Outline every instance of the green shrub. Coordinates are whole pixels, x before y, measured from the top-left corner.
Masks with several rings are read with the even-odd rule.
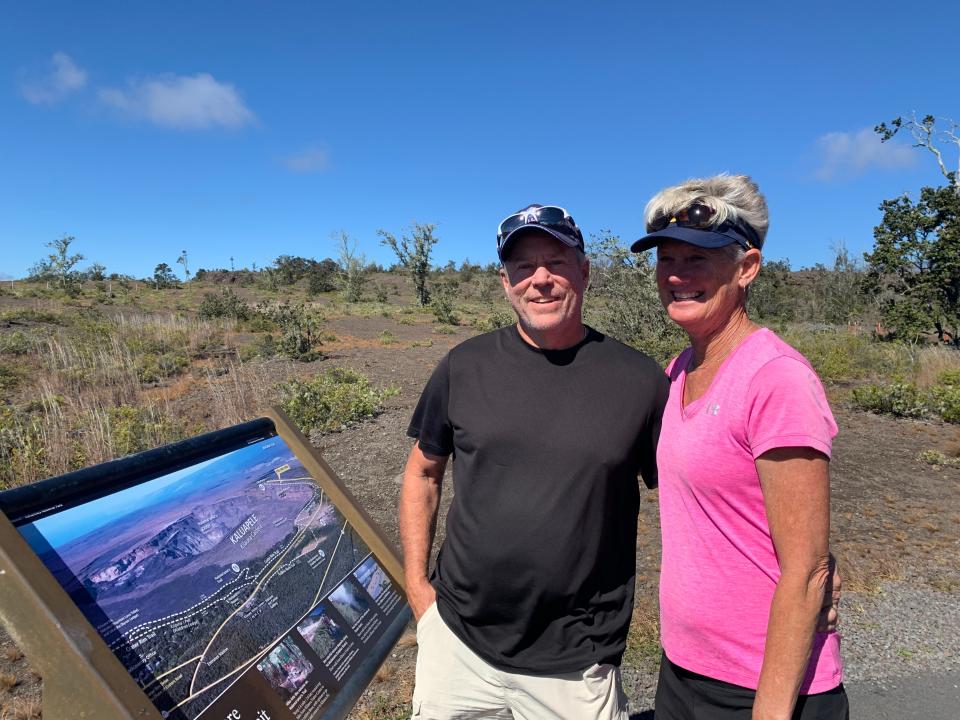
[[[895,382],[890,384],[883,385],[869,384],[854,389],[852,394],[854,405],[860,409],[883,414],[889,414],[897,417],[914,418],[923,418],[931,414],[926,394],[912,384],[904,382]]]
[[[322,326],[324,319],[322,314],[301,304],[291,305],[288,301],[277,305],[259,304],[256,310],[279,328],[281,332],[280,338],[276,341],[276,349],[279,354],[292,359],[308,362],[320,357],[320,353],[315,350],[315,346],[322,344]]]
[[[271,358],[277,355],[277,349],[275,339],[272,334],[266,334],[257,338],[255,342],[251,345],[246,345],[240,348],[239,352],[241,361],[247,361],[256,357],[265,358]]]
[[[618,236],[607,235],[591,243],[589,250],[591,269],[590,289],[585,299],[585,316],[589,324],[605,334],[642,351],[664,364],[688,344],[686,334],[667,317],[660,301],[656,286],[654,267],[649,253],[634,254],[621,244]]]
[[[48,311],[31,308],[11,310],[0,313],[0,321],[15,322],[25,322],[41,324],[50,324],[61,325],[65,324],[65,319],[63,315]]]
[[[0,336],[0,354],[11,355],[26,355],[33,349],[34,344],[30,336],[19,330]]]
[[[960,467],[960,458],[956,457],[949,457],[939,450],[931,449],[920,452],[916,459],[920,462],[934,466],[956,467]]]
[[[190,359],[182,349],[165,352],[149,352],[136,358],[136,371],[138,380],[142,383],[147,384],[157,383],[165,379],[182,373],[190,364]]]
[[[872,384],[853,389],[853,402],[859,409],[902,417],[920,418],[932,416],[937,417],[948,423],[960,424],[960,370],[954,369],[940,373],[934,385],[925,391],[908,382],[896,382],[882,385]]]
[[[185,437],[184,429],[177,425],[162,413],[150,407],[133,407],[125,406],[111,408],[108,412],[111,439],[114,456],[120,457],[150,449]]]
[[[488,315],[475,317],[472,323],[473,327],[482,332],[488,332],[517,323],[516,322],[516,316],[511,312],[498,308],[494,308]]]
[[[875,342],[868,334],[852,333],[845,330],[828,326],[813,329],[805,327],[792,327],[780,333],[781,337],[808,359],[824,383],[906,375],[911,370],[913,362],[907,349],[896,344]]]
[[[459,320],[455,311],[455,299],[457,295],[457,289],[455,284],[446,282],[434,287],[430,295],[429,308],[438,322],[450,325],[457,325]]]
[[[333,270],[325,265],[319,265],[308,273],[307,291],[310,296],[333,291],[337,288],[336,281],[336,270],[334,266]]]
[[[381,345],[392,345],[397,343],[398,341],[397,337],[389,330],[384,330],[379,334],[378,338]]]
[[[42,421],[21,408],[0,407],[0,489],[4,489],[47,476],[47,458]]]
[[[197,312],[198,317],[202,319],[223,318],[231,318],[238,321],[248,320],[252,312],[248,304],[244,301],[230,288],[222,288],[219,293],[205,293]]]
[[[366,418],[373,417],[381,411],[384,399],[396,392],[392,389],[380,391],[371,387],[368,379],[363,375],[350,369],[334,368],[306,381],[294,379],[279,385],[282,397],[281,407],[304,432],[312,430],[335,431]]]
[[[960,425],[960,369],[946,370],[939,374],[935,384],[931,390],[932,403],[937,414],[946,422]]]
[[[0,363],[0,391],[9,391],[15,388],[22,380],[22,372],[16,367],[4,363]]]

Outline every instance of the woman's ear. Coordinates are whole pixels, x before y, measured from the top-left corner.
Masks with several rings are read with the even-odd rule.
[[[739,281],[740,288],[746,288],[755,280],[761,268],[762,258],[760,250],[751,247],[744,255],[739,262],[741,271]]]

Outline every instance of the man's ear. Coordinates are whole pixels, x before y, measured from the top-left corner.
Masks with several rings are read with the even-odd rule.
[[[508,274],[505,265],[501,265],[499,270],[499,274],[502,284],[503,289],[509,300],[509,295],[510,283]]]

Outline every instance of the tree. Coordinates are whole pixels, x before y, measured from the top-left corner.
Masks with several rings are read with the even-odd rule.
[[[315,260],[302,257],[284,254],[277,257],[274,263],[277,273],[277,282],[281,285],[293,285],[306,275],[316,264]]]
[[[862,263],[850,255],[844,243],[840,241],[833,245],[834,261],[832,269],[819,264],[814,269],[814,287],[815,317],[834,324],[848,324],[861,317],[866,305],[866,298],[863,287],[864,271]]]
[[[655,269],[649,253],[631,253],[611,231],[603,231],[599,237],[593,235],[588,251],[590,262],[590,287],[585,300],[585,313],[589,323],[602,332],[643,351],[663,363],[682,349],[687,342],[684,332],[668,318],[659,299],[655,277]]]
[[[789,260],[765,260],[758,275],[749,288],[748,305],[751,316],[761,320],[786,322],[794,319],[796,307],[795,288],[791,284],[791,270]]]
[[[160,263],[155,268],[153,277],[153,281],[157,290],[176,286],[177,279],[170,266],[165,263]]]
[[[337,288],[337,281],[340,270],[339,264],[329,258],[325,259],[315,264],[310,270],[307,275],[307,286],[308,294],[312,296],[321,293],[329,292]]]
[[[176,262],[183,265],[185,277],[185,281],[189,282],[190,278],[190,272],[188,266],[188,256],[186,250],[182,250],[182,251]]]
[[[940,341],[948,341],[960,348],[960,193],[952,185],[943,187],[923,187],[916,203],[907,195],[882,202],[883,219],[874,231],[875,245],[872,253],[864,255],[868,264],[867,289],[878,294],[883,321],[901,338],[916,341],[925,333],[934,331]]]
[[[430,270],[430,257],[432,248],[439,240],[433,233],[436,226],[432,224],[423,224],[414,222],[411,228],[412,239],[404,235],[400,241],[392,234],[382,229],[377,231],[382,238],[381,244],[390,247],[396,255],[401,266],[409,272],[413,280],[416,294],[419,305],[423,307],[429,305],[430,297],[427,282]]]
[[[91,280],[96,281],[102,281],[106,279],[106,267],[101,263],[95,262],[89,266],[89,268],[85,271],[85,275]]]
[[[364,286],[367,280],[366,263],[365,255],[357,253],[357,242],[351,239],[345,231],[341,230],[338,238],[337,233],[333,233],[331,237],[335,240],[338,250],[338,277],[341,289],[347,301],[352,303],[361,301]]]
[[[935,117],[929,114],[919,121],[915,114],[906,119],[901,117],[874,127],[883,142],[889,141],[903,128],[914,138],[914,146],[926,149],[934,156],[939,170],[948,183],[942,187],[923,187],[916,203],[907,195],[882,202],[883,220],[874,230],[875,244],[873,252],[864,255],[868,264],[867,289],[877,294],[883,319],[899,337],[917,340],[925,333],[934,331],[939,339],[960,347],[960,208],[960,124],[944,117],[939,129]],[[957,151],[957,170],[949,170],[943,144],[954,145]]]
[[[29,271],[31,279],[43,280],[56,279],[64,290],[77,284],[78,274],[74,268],[85,257],[81,254],[69,254],[69,247],[75,240],[74,236],[65,235],[61,238],[44,244],[53,251],[33,265]]]
[[[950,118],[940,118],[949,127],[945,130],[936,128],[936,118],[929,114],[919,121],[913,113],[909,118],[897,117],[888,123],[881,123],[873,129],[881,136],[881,142],[888,142],[902,129],[906,129],[914,140],[914,147],[925,148],[934,155],[940,171],[956,194],[960,195],[960,124]],[[943,143],[955,145],[958,151],[956,170],[949,171],[940,146]]]

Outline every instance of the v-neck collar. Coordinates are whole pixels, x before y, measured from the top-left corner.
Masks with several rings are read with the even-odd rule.
[[[683,368],[680,376],[679,399],[681,418],[686,421],[698,414],[715,388],[719,379],[735,355],[753,338],[763,333],[769,333],[768,328],[760,327],[742,339],[727,355],[719,366],[706,390],[696,399],[685,405],[684,400],[687,375],[687,367]],[[688,365],[692,357],[692,347],[686,361]]]

